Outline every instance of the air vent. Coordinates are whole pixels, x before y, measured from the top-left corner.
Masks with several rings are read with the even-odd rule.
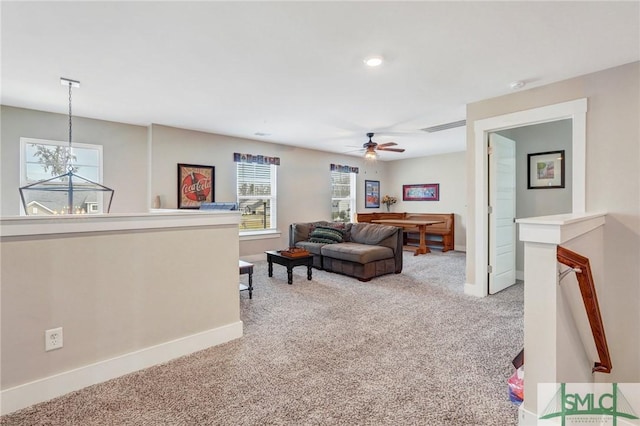
[[[459,127],[465,126],[466,124],[466,120],[461,120],[457,121],[434,126],[421,129],[421,130],[426,132],[431,133],[442,131]]]

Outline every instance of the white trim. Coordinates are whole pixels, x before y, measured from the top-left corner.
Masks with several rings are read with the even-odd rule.
[[[0,237],[5,237],[75,233],[132,230],[212,226],[238,226],[241,215],[237,212],[226,212],[191,210],[157,210],[150,213],[120,214],[74,215],[8,217],[0,219]]]
[[[483,290],[480,285],[476,285],[472,283],[465,283],[464,286],[464,294],[479,297],[485,297],[488,296],[481,291]]]
[[[534,426],[538,425],[538,418],[536,414],[532,412],[525,409],[523,404],[521,404],[518,409],[518,426]]]
[[[573,192],[572,209],[574,213],[580,213],[585,211],[586,187],[586,124],[587,98],[575,100],[548,106],[492,117],[474,122],[474,153],[475,175],[475,235],[467,236],[476,240],[474,257],[475,265],[475,284],[465,284],[465,293],[483,297],[488,295],[487,275],[488,257],[488,209],[487,136],[490,132],[528,125],[537,124],[571,118],[573,122],[572,142],[573,158],[572,170]]]
[[[280,238],[281,236],[281,230],[266,230],[264,231],[240,231],[239,236],[240,241],[253,240]]]
[[[526,242],[531,242],[553,244],[559,245],[591,231],[605,224],[605,219],[606,213],[591,213],[569,214],[519,219],[516,221],[520,226],[520,240]]]
[[[454,245],[454,251],[466,252],[466,245]]]
[[[524,271],[516,270],[516,280],[519,280],[524,281]]]
[[[0,416],[68,393],[76,390],[112,379],[217,345],[242,337],[243,333],[243,321],[233,323],[136,351],[41,379],[1,391]]]

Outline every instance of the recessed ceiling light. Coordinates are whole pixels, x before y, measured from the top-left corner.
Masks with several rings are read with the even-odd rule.
[[[523,81],[515,81],[510,84],[511,89],[515,90],[518,89],[519,89],[525,86],[525,82]]]
[[[272,135],[270,133],[260,132],[255,132],[254,135],[257,136],[263,137]]]
[[[370,67],[375,67],[380,66],[383,62],[383,57],[381,56],[370,56],[366,58],[365,57],[364,62],[365,64]]]

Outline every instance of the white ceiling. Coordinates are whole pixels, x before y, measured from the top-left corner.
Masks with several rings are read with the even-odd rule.
[[[74,115],[141,125],[159,124],[342,153],[356,150],[367,140],[365,132],[375,131],[374,142],[394,141],[407,150],[404,154],[384,153],[383,161],[465,150],[465,128],[429,134],[418,129],[464,119],[465,104],[510,93],[510,83],[519,79],[527,82],[525,89],[640,60],[639,2],[290,2],[1,2],[2,37],[2,104],[67,114],[67,89],[58,83],[61,76],[81,81],[81,87],[73,92]],[[387,62],[375,70],[362,65],[364,56],[379,53]]]

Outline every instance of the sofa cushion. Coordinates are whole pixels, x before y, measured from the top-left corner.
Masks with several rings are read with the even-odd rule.
[[[365,244],[374,245],[379,243],[386,238],[392,235],[398,231],[397,227],[378,224],[364,223],[354,223],[351,228],[351,241],[358,243]]]
[[[311,223],[294,223],[291,228],[293,235],[293,241],[296,242],[304,240],[308,240],[311,229],[314,225]]]
[[[314,230],[311,232],[309,242],[330,244],[343,242],[343,231],[332,227],[316,226]]]
[[[311,253],[317,255],[321,255],[321,248],[326,244],[320,243],[316,243],[308,241],[300,241],[295,244],[296,247],[304,248]]]
[[[388,247],[347,242],[348,243],[322,245],[321,250],[322,257],[323,256],[364,264],[375,261],[394,257],[394,253],[392,249]]]

